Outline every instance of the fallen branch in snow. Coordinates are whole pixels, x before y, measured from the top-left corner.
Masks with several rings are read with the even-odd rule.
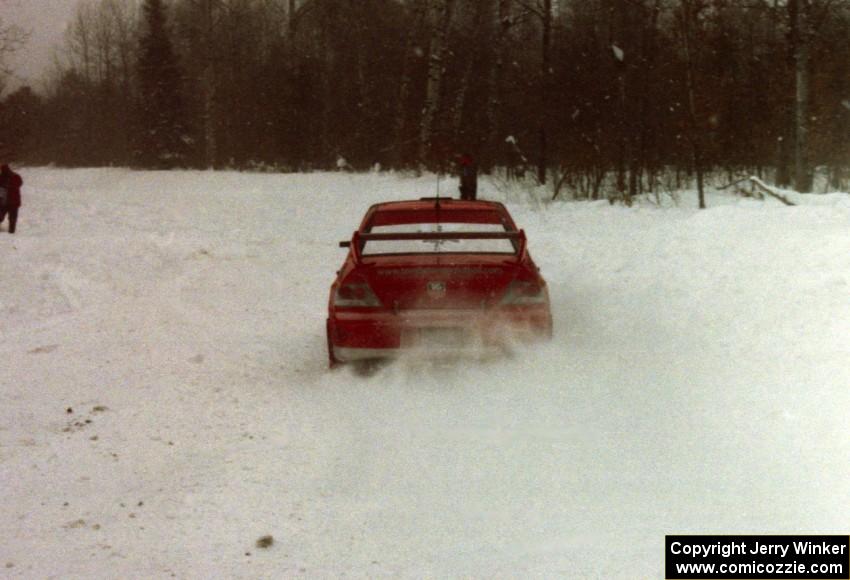
[[[748,179],[754,184],[761,190],[765,193],[777,199],[783,203],[788,206],[795,206],[796,204],[792,202],[774,190],[760,179],[756,176],[752,176]]]
[[[795,206],[796,204],[792,202],[765,183],[759,178],[755,176],[750,176],[738,180],[718,188],[718,190],[723,190],[728,188],[748,181],[762,192],[777,199],[784,204],[788,206]]]

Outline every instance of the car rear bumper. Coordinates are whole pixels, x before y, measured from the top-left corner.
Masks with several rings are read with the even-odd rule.
[[[501,351],[508,344],[550,338],[552,330],[551,315],[547,306],[482,310],[410,310],[397,313],[385,313],[338,311],[327,321],[328,343],[332,360],[343,362],[368,359],[393,358],[414,350],[423,356],[444,357],[473,357],[488,356]],[[462,335],[462,340],[441,344],[437,333],[437,342],[433,340],[433,333],[448,331],[449,335],[455,330]],[[432,338],[427,342],[422,338]]]

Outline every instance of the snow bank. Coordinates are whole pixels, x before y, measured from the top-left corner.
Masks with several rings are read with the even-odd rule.
[[[818,196],[824,203],[806,207],[709,197],[709,210],[585,204],[511,204],[550,285],[557,333],[552,343],[496,361],[435,364],[402,361],[365,378],[349,371],[327,372],[323,331],[328,286],[344,255],[335,242],[348,237],[370,202],[434,194],[435,180],[380,174],[255,175],[238,173],[25,169],[25,197],[17,235],[0,231],[0,397],[0,576],[143,577],[431,576],[620,578],[659,577],[666,533],[754,533],[845,532],[850,516],[850,439],[846,436],[850,403],[850,210],[844,196]],[[267,550],[253,545],[265,533],[276,539]],[[485,197],[502,195],[482,182]]]

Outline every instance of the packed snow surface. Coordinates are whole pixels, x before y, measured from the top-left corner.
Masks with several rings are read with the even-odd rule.
[[[685,194],[679,207],[609,206],[606,202],[541,204],[482,182],[483,196],[507,201],[551,287],[555,340],[499,360],[444,362],[399,361],[370,375],[328,370],[324,334],[328,288],[345,255],[336,242],[349,237],[369,203],[434,194],[435,179],[382,174],[265,175],[240,173],[27,169],[18,234],[0,236],[0,577],[77,578],[482,577],[661,578],[665,533],[846,533],[850,515],[850,204],[848,195],[802,196],[800,206],[710,195],[704,212]],[[271,547],[256,547],[263,535],[273,535]]]

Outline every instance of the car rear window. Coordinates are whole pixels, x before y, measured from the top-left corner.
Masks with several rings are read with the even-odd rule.
[[[514,254],[516,250],[513,240],[507,239],[445,239],[411,240],[365,240],[362,252],[363,256],[390,254],[427,254],[450,253],[481,253]],[[502,223],[476,223],[451,222],[447,223],[408,223],[373,226],[368,232],[377,234],[445,232],[449,233],[466,232],[507,232],[507,228]]]

